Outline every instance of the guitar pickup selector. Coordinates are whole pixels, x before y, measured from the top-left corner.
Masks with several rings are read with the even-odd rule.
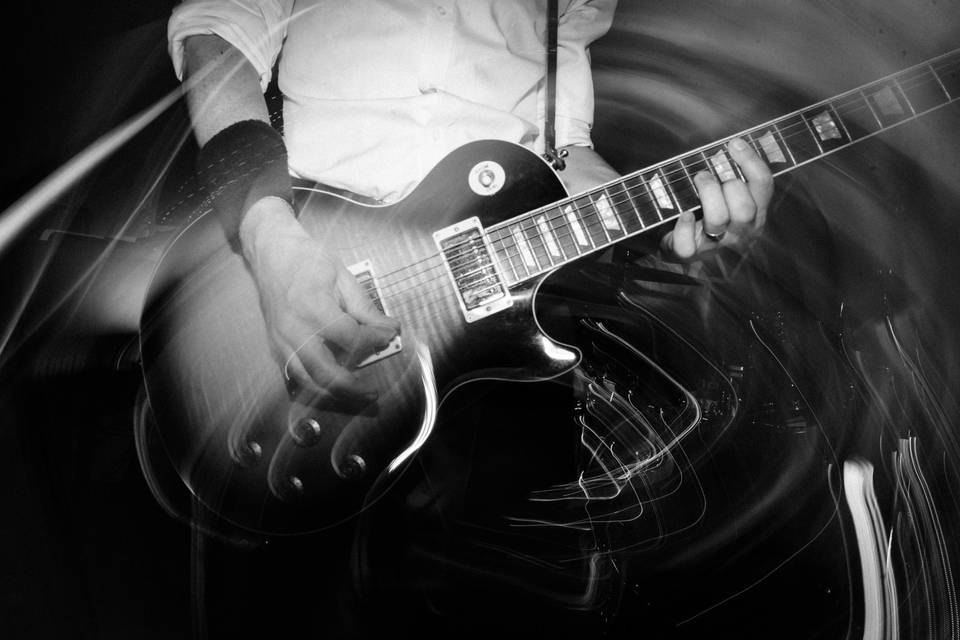
[[[348,266],[348,270],[354,275],[358,283],[379,310],[386,315],[388,315],[373,269],[372,264],[368,259],[361,262]],[[401,335],[396,335],[385,348],[372,354],[356,365],[357,369],[386,358],[402,350],[402,344]]]
[[[493,314],[512,305],[512,300],[502,274],[493,258],[493,253],[477,217],[472,217],[433,233],[433,237],[444,259],[444,263],[456,291],[459,304],[467,322],[473,322]]]

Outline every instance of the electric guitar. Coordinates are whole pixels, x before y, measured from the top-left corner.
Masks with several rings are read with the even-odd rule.
[[[529,149],[499,141],[476,141],[455,150],[436,166],[413,193],[395,204],[371,207],[311,186],[296,190],[301,221],[321,244],[345,263],[379,308],[402,321],[402,335],[360,364],[355,373],[381,391],[377,402],[361,406],[342,405],[304,390],[290,392],[270,344],[254,282],[241,257],[232,251],[215,216],[206,214],[189,224],[168,247],[152,279],[141,324],[141,349],[146,391],[162,441],[181,479],[204,506],[236,525],[259,533],[282,534],[320,530],[350,519],[383,494],[431,433],[441,404],[459,386],[478,379],[527,381],[551,379],[578,365],[579,350],[552,340],[537,324],[536,297],[541,284],[559,268],[700,207],[692,176],[704,169],[725,180],[743,177],[723,146],[729,137],[583,193],[568,197],[555,172]],[[960,54],[958,50],[740,133],[778,175],[960,99]]]

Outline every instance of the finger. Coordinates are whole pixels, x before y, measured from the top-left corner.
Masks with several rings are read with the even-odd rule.
[[[370,355],[385,348],[394,334],[383,329],[359,324],[351,317],[339,311],[328,312],[323,315],[323,319],[310,324],[312,331],[326,342],[326,346],[342,367],[351,368]]]
[[[356,376],[338,363],[335,356],[322,339],[312,338],[299,347],[293,355],[297,358],[312,382],[324,390],[335,396],[345,398],[371,400],[376,399],[377,395],[376,389],[371,385],[362,381]]]
[[[400,321],[385,315],[375,305],[368,294],[358,285],[349,272],[345,272],[344,280],[339,287],[343,303],[344,310],[357,321],[380,331],[381,336],[386,343],[400,332]]]
[[[663,243],[665,249],[681,259],[687,259],[692,257],[695,253],[697,249],[697,225],[695,217],[692,212],[687,211],[680,214],[673,230],[668,233],[664,238]]]
[[[724,188],[727,183],[722,186],[710,172],[703,171],[696,174],[694,180],[697,187],[701,202],[703,214],[703,231],[712,234],[719,234],[725,231],[730,221],[730,215],[724,193]]]
[[[358,328],[357,338],[352,348],[336,355],[341,364],[348,369],[352,369],[369,356],[385,349],[389,344],[395,333],[388,332],[384,329],[360,324]]]
[[[757,206],[747,185],[739,180],[732,180],[722,183],[722,189],[723,195],[729,215],[730,222],[735,225],[747,226],[753,224],[757,213]]]
[[[741,138],[734,138],[728,145],[728,149],[732,157],[740,167],[753,200],[756,205],[755,226],[760,227],[765,223],[768,206],[773,194],[774,186],[773,178],[770,168],[753,148]]]
[[[365,334],[361,331],[361,327],[356,320],[340,310],[339,305],[332,301],[326,301],[310,310],[316,313],[312,318],[308,316],[303,318],[302,322],[308,333],[318,335],[341,355],[350,353],[356,350],[365,348],[372,349],[379,344],[379,340],[370,340],[369,333]]]

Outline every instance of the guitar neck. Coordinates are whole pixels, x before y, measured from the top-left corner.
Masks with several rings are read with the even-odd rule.
[[[639,171],[586,192],[521,215],[486,229],[487,238],[510,286],[538,276],[577,259],[677,218],[683,212],[701,208],[693,176],[702,171],[709,171],[720,181],[743,177],[725,146],[734,137],[744,138],[770,166],[775,177],[960,99],[960,48],[917,65]]]

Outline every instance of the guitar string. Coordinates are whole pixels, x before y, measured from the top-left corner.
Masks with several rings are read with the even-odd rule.
[[[625,178],[615,186],[619,189],[613,191],[608,187],[583,194],[564,202],[567,206],[571,205],[580,211],[579,219],[583,222],[591,240],[591,247],[585,251],[576,250],[576,258],[597,246],[597,242],[593,240],[594,236],[605,239],[601,242],[604,246],[635,232],[630,230],[628,225],[624,225],[618,207],[626,203],[637,215],[641,225],[636,231],[641,231],[649,225],[658,223],[676,217],[679,212],[651,223],[645,222],[634,201],[638,196],[642,199],[651,199],[657,197],[645,187],[639,194],[631,192],[637,187],[622,186],[633,179],[642,181],[642,172]],[[845,116],[849,118],[858,111],[871,110],[864,95],[860,95],[859,91],[867,91],[873,86],[879,87],[878,91],[898,85],[908,106],[913,106],[904,91],[915,89],[923,84],[930,84],[938,93],[943,93],[940,79],[924,67],[905,71],[886,82],[879,81],[851,91],[823,104],[814,106],[811,111],[821,106],[825,109],[832,108],[835,112],[843,110],[852,105],[856,105],[856,109],[848,111]],[[519,227],[521,231],[533,231],[534,239],[524,234],[526,241],[539,240],[543,246],[543,235],[536,227],[537,221],[533,219],[537,214],[544,215],[551,210],[558,210],[562,208],[554,204],[527,213],[512,220],[492,226],[485,231],[489,235],[496,231],[500,237],[491,240],[491,244],[496,244],[501,248],[500,255],[505,255],[514,274],[521,279],[527,278],[558,266],[550,257],[543,247],[539,248],[540,255],[549,265],[545,267],[539,266],[540,260],[535,260],[540,268],[532,273],[525,262],[522,266],[527,275],[523,276],[514,265],[515,259],[521,255],[519,251],[511,253],[505,241],[511,237],[503,235],[505,229],[512,227]],[[652,176],[656,170],[665,178],[665,186],[674,187],[674,196],[677,201],[696,196],[696,192],[686,185],[690,182],[682,164],[680,169],[671,172],[663,171],[662,167],[671,163],[664,163],[648,173]],[[769,131],[771,126],[779,122],[797,118],[796,122],[780,128],[780,137],[786,142],[799,136],[813,136],[809,126],[803,119],[801,114],[795,114],[754,128],[743,133],[748,137],[765,128]],[[601,198],[608,196],[607,201],[612,207],[619,226],[619,234],[614,238],[604,231],[595,203],[589,199],[593,195]],[[572,229],[568,231],[563,228],[568,226],[562,215],[554,215],[542,221],[548,224],[560,219],[562,223],[561,230],[566,231],[565,235],[558,235],[555,226],[551,225],[554,236],[559,240],[558,247],[577,247],[573,242],[566,243],[562,241],[572,239]],[[402,272],[420,263],[443,256],[437,253],[411,264],[387,273],[382,278]],[[960,64],[960,58],[940,64],[940,73],[948,67]],[[392,281],[384,280],[384,284],[393,284],[419,275],[414,273]],[[690,165],[702,164],[710,169],[711,165],[703,158]],[[762,147],[758,148],[759,140],[750,140],[756,151],[760,152]],[[442,261],[438,265],[428,268],[426,272],[443,267]],[[708,149],[690,156],[705,155],[713,149]],[[670,177],[683,173],[683,180],[670,179]],[[538,247],[531,247],[531,254],[536,256]],[[726,142],[718,142],[716,147],[718,151]],[[939,106],[949,103],[953,98],[947,98]],[[566,251],[562,251],[564,257],[561,262],[567,262]],[[838,119],[842,128],[844,123],[837,112]],[[852,142],[856,142],[844,133],[844,138]],[[582,208],[578,201],[587,201]],[[601,233],[596,232],[597,226],[601,226]],[[879,131],[893,125],[884,125]],[[681,163],[685,157],[681,157],[676,163]],[[732,165],[732,160],[728,161],[724,158],[725,162]],[[617,234],[618,229],[609,229]],[[912,78],[907,75],[914,72]],[[814,158],[823,154],[817,153]],[[457,248],[456,244],[450,248]],[[587,209],[586,214],[582,209]],[[595,222],[590,218],[596,218]]]
[[[451,295],[452,291],[447,287],[438,287],[428,286],[435,282],[442,279],[445,274],[441,273],[423,282],[418,283],[415,287],[408,287],[404,289],[397,290],[397,289],[390,290],[392,287],[388,284],[382,287],[392,298],[391,307],[407,308],[412,304],[420,305],[413,308],[423,309],[445,301],[449,302],[454,297]],[[860,98],[854,102],[847,102],[846,104],[842,105],[833,102],[825,103],[824,106],[832,107],[836,112],[838,108],[842,108],[855,103],[858,105],[858,110],[863,110],[864,106],[867,104],[863,96],[860,96]],[[519,273],[513,265],[512,259],[511,258],[510,267],[511,269],[518,278],[517,283],[536,274],[530,274],[528,269],[524,269],[527,273],[526,277],[521,277]],[[441,260],[438,265],[429,269],[425,272],[421,272],[409,275],[402,279],[406,280],[417,275],[423,275],[433,270],[443,267],[443,263]],[[416,289],[418,293],[417,299],[404,298],[400,298],[400,294]],[[440,298],[435,301],[428,302],[426,305],[424,301],[430,299],[426,297],[435,294],[440,294]],[[917,84],[909,85],[905,87],[901,83],[901,88],[911,89],[920,86]],[[440,258],[440,254],[435,254],[421,261],[422,262],[434,258]],[[890,125],[881,125],[881,128],[877,130],[877,132],[881,131],[897,123],[893,123]],[[946,101],[936,106],[941,106],[947,104],[954,99],[949,97]],[[857,141],[846,136],[847,142],[844,144],[848,144]],[[907,101],[908,106],[913,107],[906,95],[904,93],[903,96]],[[629,189],[623,189],[623,193],[630,197]],[[530,217],[532,216],[528,215],[520,222],[527,222]],[[499,227],[498,231],[502,234],[505,227]],[[547,269],[541,269],[542,272],[557,265],[552,265]],[[852,111],[847,113],[848,117],[854,112]],[[575,206],[580,207],[575,202],[571,202]],[[395,271],[394,273],[404,270],[403,268]],[[676,217],[680,214],[678,213],[671,217]],[[594,207],[592,202],[588,206]],[[596,215],[595,209],[592,214]],[[860,102],[864,105],[860,107]],[[870,110],[868,105],[866,110]],[[803,123],[805,129],[807,125]],[[811,132],[806,131],[806,135]],[[909,115],[905,120],[910,118]],[[761,130],[762,127],[756,128]],[[845,124],[841,121],[841,125]],[[613,242],[611,238],[609,242]],[[670,220],[667,218],[663,220]],[[582,198],[581,196],[576,199]]]
[[[667,180],[660,180],[664,185],[670,187],[677,186],[685,188],[681,188],[674,189],[674,192],[681,196],[676,199],[685,199],[696,194],[685,186],[690,182],[686,178],[685,172],[682,167],[674,172],[666,172],[661,169],[658,174]],[[801,136],[805,138],[812,135],[806,123],[802,120],[797,120],[795,124],[786,125],[780,129],[781,137],[789,143],[791,141],[796,142],[796,137]],[[544,209],[531,212],[512,221],[507,221],[491,227],[489,231],[495,231],[505,225],[512,227],[525,224],[530,228],[529,221],[532,217],[543,211]],[[580,208],[579,201],[588,200],[591,195],[603,197],[605,195],[603,191],[611,192],[609,188],[589,192],[570,201],[569,203],[576,207]],[[863,98],[856,97],[856,101],[849,101],[845,103],[837,102],[833,104],[826,104],[825,107],[831,107],[835,110],[842,110],[855,103],[859,105],[864,102]],[[633,187],[623,188],[622,184],[629,181],[631,177],[628,177],[618,184],[619,190],[615,195],[625,195],[629,196],[637,194],[631,192]],[[748,131],[746,135],[755,134],[766,127],[762,126]],[[627,199],[620,199],[610,202],[614,205],[620,205],[625,203]],[[683,173],[684,175],[684,180],[672,180],[671,177]],[[705,164],[704,159],[699,159],[689,165],[694,167],[698,164]],[[583,206],[588,207],[595,208],[594,202],[591,202]],[[649,197],[644,188],[639,195]],[[759,143],[759,140],[752,140],[755,149]],[[865,107],[869,112],[869,107],[862,105],[858,109],[862,111]],[[638,179],[642,181],[641,175],[635,175],[632,179]],[[906,85],[907,90],[919,85]],[[648,172],[648,175],[653,176],[656,170]],[[853,112],[848,110],[847,117],[850,117]],[[703,152],[704,155],[713,150],[709,149]],[[675,163],[680,165],[682,158]],[[553,217],[547,220],[552,221],[557,218]],[[941,104],[947,104],[948,100]],[[785,118],[781,120],[787,120],[790,118]],[[661,195],[665,196],[668,194],[664,193]],[[643,222],[644,226],[648,223]],[[691,154],[691,156],[700,154]],[[823,154],[817,153],[818,156]]]
[[[569,226],[563,218],[563,206],[549,205],[484,230],[489,235],[496,231],[499,236],[491,241],[502,249],[501,254],[505,255],[511,269],[518,278],[530,277],[535,274],[558,266],[542,247],[532,247],[532,255],[536,256],[538,252],[550,265],[546,267],[539,266],[540,260],[535,260],[539,268],[532,273],[525,260],[522,266],[527,275],[521,276],[514,263],[520,252],[511,252],[506,240],[514,240],[509,236],[504,236],[504,229],[518,227],[522,231],[534,231],[533,238],[524,233],[525,240],[539,240],[543,244],[543,235],[534,225],[538,226],[541,221],[533,219],[538,213],[542,216],[551,210],[560,210],[561,215],[552,215],[542,221],[548,225],[557,239],[562,256],[558,256],[563,263],[569,260],[565,246],[578,257],[587,251],[591,251],[597,246],[596,237],[606,245],[628,234],[641,231],[651,225],[674,218],[676,214],[663,218],[659,210],[666,208],[655,203],[658,194],[666,200],[668,193],[656,194],[650,192],[649,179],[645,185],[641,173],[626,177],[612,189],[608,187],[565,201],[566,205],[576,207],[591,244],[585,251],[579,249],[581,243],[563,242],[572,238],[572,229],[565,231]],[[934,88],[937,93],[943,93],[942,81],[938,76],[938,70],[919,67],[906,70],[894,76],[888,81],[876,81],[808,109],[813,111],[819,106],[829,109],[833,109],[849,142],[856,142],[846,135],[846,127],[839,112],[855,104],[857,108],[846,113],[848,119],[862,110],[871,111],[864,93],[872,87],[889,90],[898,85],[908,106],[913,107],[906,92],[926,84]],[[700,164],[713,174],[717,170],[707,154],[714,149],[708,149],[689,156],[701,156],[697,160],[684,164],[685,156],[675,161],[681,168],[671,172],[662,169],[667,163],[655,167],[648,175],[660,174],[666,180],[660,180],[668,189],[673,187],[674,200],[681,201],[697,197],[695,188],[689,187],[688,171]],[[801,114],[795,114],[748,130],[744,134],[757,152],[762,154],[764,136],[756,137],[757,132],[766,128],[765,135],[771,134],[771,128],[779,122],[787,123],[782,127],[778,127],[781,139],[789,146],[789,140],[795,141],[798,136],[806,137],[814,135],[810,127]],[[608,230],[620,234],[613,238],[604,230],[595,204],[589,197],[599,192],[601,198],[608,196],[607,201],[614,211],[619,226]],[[639,207],[634,203],[638,197],[642,200],[650,200],[654,211],[659,219],[652,222],[645,221]],[[635,213],[640,223],[639,229],[630,230],[630,225],[624,224],[621,209],[625,203],[631,210],[627,217],[628,221]],[[943,73],[950,67],[960,64],[960,58],[938,61],[927,66],[939,65],[939,72]],[[402,271],[432,258],[441,258],[440,253],[383,275],[388,276]],[[551,223],[561,220],[561,230],[566,232],[562,235],[558,234],[556,226]],[[724,154],[723,162],[732,168],[735,164]],[[725,142],[718,142],[715,148],[719,154]],[[631,180],[638,180],[640,185],[624,186]],[[683,174],[683,180],[671,179],[678,174]],[[582,208],[578,201],[587,200]],[[404,276],[401,280],[408,279],[414,275]],[[442,263],[429,270],[442,267]],[[791,118],[795,119],[795,123],[789,124]],[[944,105],[952,99],[948,97]],[[891,125],[882,126],[882,130]]]
[[[624,228],[628,234],[641,231],[649,225],[676,217],[680,213],[675,213],[668,218],[659,219],[652,223],[645,222],[639,209],[634,203],[628,203],[628,199],[635,200],[636,193],[632,193],[633,187],[621,186],[633,179],[643,180],[639,174],[624,179],[614,186],[618,191],[612,191],[610,187],[603,188],[586,193],[563,203],[581,209],[580,201],[586,201],[582,208],[587,209],[586,216],[581,212],[580,221],[584,222],[587,230],[593,230],[590,236],[595,236],[605,245],[614,240],[604,240],[605,232],[595,232],[600,217],[597,211],[597,204],[589,198],[593,195],[598,202],[606,196],[607,201],[617,218],[619,230],[617,239],[625,235]],[[510,250],[507,241],[513,239],[508,235],[504,235],[503,228],[518,228],[522,231],[532,231],[532,237],[524,233],[524,239],[531,241],[539,240],[543,244],[542,234],[535,226],[534,216],[545,213],[548,208],[565,209],[556,205],[548,205],[548,207],[530,212],[512,220],[492,226],[489,233],[498,232],[498,237],[491,242],[504,249],[501,253],[506,255],[511,262],[521,254]],[[659,171],[659,175],[667,177],[666,181],[660,181],[670,187],[678,187],[673,189],[674,199],[681,202],[685,200],[696,198],[696,191],[686,186],[691,182],[686,177],[686,172],[681,168],[673,172]],[[857,115],[858,111],[871,111],[864,96],[848,95],[853,99],[843,102],[836,100],[819,105],[838,112],[846,110],[845,117],[850,118]],[[780,129],[781,137],[786,144],[791,140],[795,143],[798,136],[813,140],[811,129],[802,119],[798,119],[795,124],[786,125]],[[625,202],[632,209],[631,214],[637,214],[641,225],[640,229],[630,230],[630,225],[624,225],[621,217],[622,206]],[[527,263],[523,264],[524,270],[528,273],[527,277],[558,266],[541,247],[531,247],[531,251],[538,253],[549,262],[549,265],[531,273]],[[920,69],[915,72],[928,77],[916,76],[912,79],[921,79],[923,84],[927,84],[940,94],[943,94],[943,89],[928,70],[925,75]],[[915,89],[922,83],[910,83],[911,78],[906,78],[899,82],[901,88],[907,91]],[[907,114],[900,120],[883,125],[874,132],[879,132],[902,121],[913,118],[913,114]],[[843,133],[839,141],[840,146],[858,141],[863,135],[855,139]],[[947,104],[954,99],[943,97],[937,98],[944,101],[937,104],[935,108]],[[640,193],[641,199],[651,199],[651,194],[647,193],[648,189],[643,189]],[[673,176],[684,173],[684,180],[670,180],[668,176]],[[765,128],[761,126],[744,133],[749,136]],[[809,158],[814,159],[826,153],[831,149],[825,149],[822,154],[819,150]],[[553,222],[563,216],[552,216],[546,219],[547,223]],[[904,92],[903,96],[908,107],[914,107]],[[788,121],[792,118],[802,118],[799,114],[781,119],[781,121]],[[758,151],[759,140],[752,140],[753,147]],[[841,128],[845,125],[843,119],[836,113]],[[598,243],[594,240],[591,246],[585,249],[590,252]],[[703,160],[697,160],[692,166],[703,163]],[[561,228],[568,226],[565,221],[561,221]],[[857,105],[856,109],[847,109],[852,105]],[[882,85],[883,88],[889,88],[894,85]],[[785,164],[798,164],[788,160]],[[700,208],[698,204],[691,207],[691,209]],[[551,226],[556,236],[556,226]],[[680,164],[683,158],[673,162]],[[617,228],[610,228],[611,231],[618,232]],[[517,269],[512,267],[513,271],[519,275]],[[652,177],[656,170],[648,173]],[[712,149],[708,149],[701,153],[705,154]],[[662,196],[668,196],[665,189]],[[627,197],[617,199],[621,194]],[[576,247],[572,242],[567,246]],[[675,208],[671,206],[670,210],[676,212]],[[595,222],[588,218],[598,218]],[[820,141],[825,144],[828,139]],[[925,113],[928,109],[917,113]],[[578,256],[584,253],[578,251]],[[669,162],[661,166],[669,165]]]
[[[534,259],[539,269],[531,273],[525,262],[523,265],[526,275],[521,275],[515,265],[514,258],[520,255],[520,252],[511,254],[508,248],[500,254],[506,254],[510,269],[515,274],[518,282],[538,274],[549,270],[558,266],[553,261],[541,246],[540,251],[541,256],[549,262],[549,266],[546,267],[540,266],[541,260]],[[571,204],[579,210],[581,206],[575,201],[580,200],[587,199],[588,203],[583,207],[593,209],[586,214],[596,218],[598,222],[589,222],[585,225],[587,231],[591,233],[591,241],[594,234],[601,238],[607,238],[603,243],[604,246],[622,238],[632,231],[625,233],[621,231],[620,235],[615,238],[611,238],[607,232],[603,232],[603,236],[590,230],[598,225],[600,217],[596,210],[596,205],[586,197],[592,194],[588,193],[571,200],[568,204]],[[856,104],[858,108],[847,112],[847,117],[849,117],[857,111],[870,110],[869,106],[867,106],[866,99],[862,96],[851,95],[850,97],[856,99],[845,103],[833,102],[826,103],[821,106],[828,107],[832,107],[835,111],[843,109],[851,105]],[[442,260],[435,266],[430,268],[426,271],[412,274],[394,282],[386,283],[382,289],[390,289],[392,285],[402,280],[406,280],[417,275],[424,275],[430,271],[444,267]],[[416,288],[423,292],[423,286],[443,277],[443,272],[433,277],[410,288]],[[492,244],[496,243],[505,246],[503,241],[504,239],[502,235],[506,227],[496,227],[491,227],[490,232],[497,231],[501,234],[500,238],[491,242]],[[525,239],[529,240],[538,239],[543,243],[543,239],[540,232],[531,225],[527,227],[526,231],[534,231],[535,238],[531,238],[525,235]],[[520,221],[521,229],[524,224],[530,224],[533,214],[538,213],[535,211],[524,215]],[[794,125],[795,128],[803,128],[802,135],[807,136],[811,134],[805,123],[801,121]],[[409,289],[394,289],[389,292],[390,295],[395,296],[401,294]],[[913,89],[920,85],[917,83],[905,85],[901,81],[901,88],[908,89]],[[629,198],[631,196],[630,189],[621,187],[621,193]],[[560,242],[559,246],[563,247],[563,236],[557,235],[554,227],[554,234]],[[434,258],[442,258],[438,253],[433,255],[419,262],[422,262]],[[780,135],[786,141],[798,134]],[[667,221],[673,218],[677,217],[680,213],[676,213],[662,220]],[[537,247],[530,246],[530,253],[535,256]],[[857,141],[846,136],[844,137],[849,141],[843,144],[847,144]],[[644,225],[635,231],[641,231],[645,228],[647,223],[640,221]],[[937,107],[948,103],[953,99],[949,98]],[[881,131],[896,123],[890,125],[886,125],[876,131]],[[586,222],[584,215],[581,211],[580,220]],[[748,132],[748,134],[765,127],[762,126]],[[597,246],[597,242],[592,242],[591,250]],[[908,105],[913,107],[908,98],[904,95]],[[473,243],[476,239],[474,239],[466,243],[460,243],[460,245]],[[605,191],[609,194],[609,189],[600,189],[600,193]],[[554,216],[548,220],[552,221],[561,216]],[[627,200],[620,200],[614,204],[621,204]],[[572,236],[572,231],[566,234],[568,239]],[[542,208],[540,213],[546,213],[547,208]],[[395,273],[404,270],[402,268],[391,273]],[[434,289],[431,291],[440,291],[446,289]],[[629,181],[630,177],[628,176],[623,182]],[[578,252],[577,258],[584,252]],[[548,208],[559,208],[554,205]],[[621,229],[625,228],[620,220],[621,224]],[[841,120],[841,127],[845,123]],[[515,221],[511,226],[517,225]],[[568,246],[574,246],[571,242]],[[785,127],[781,132],[788,129]],[[635,205],[630,204],[635,209]],[[568,260],[564,258],[564,263]],[[448,295],[450,291],[446,290]],[[666,173],[662,175],[670,175]],[[618,219],[620,214],[617,214]],[[818,153],[817,155],[823,155]],[[457,247],[457,245],[452,246]]]

